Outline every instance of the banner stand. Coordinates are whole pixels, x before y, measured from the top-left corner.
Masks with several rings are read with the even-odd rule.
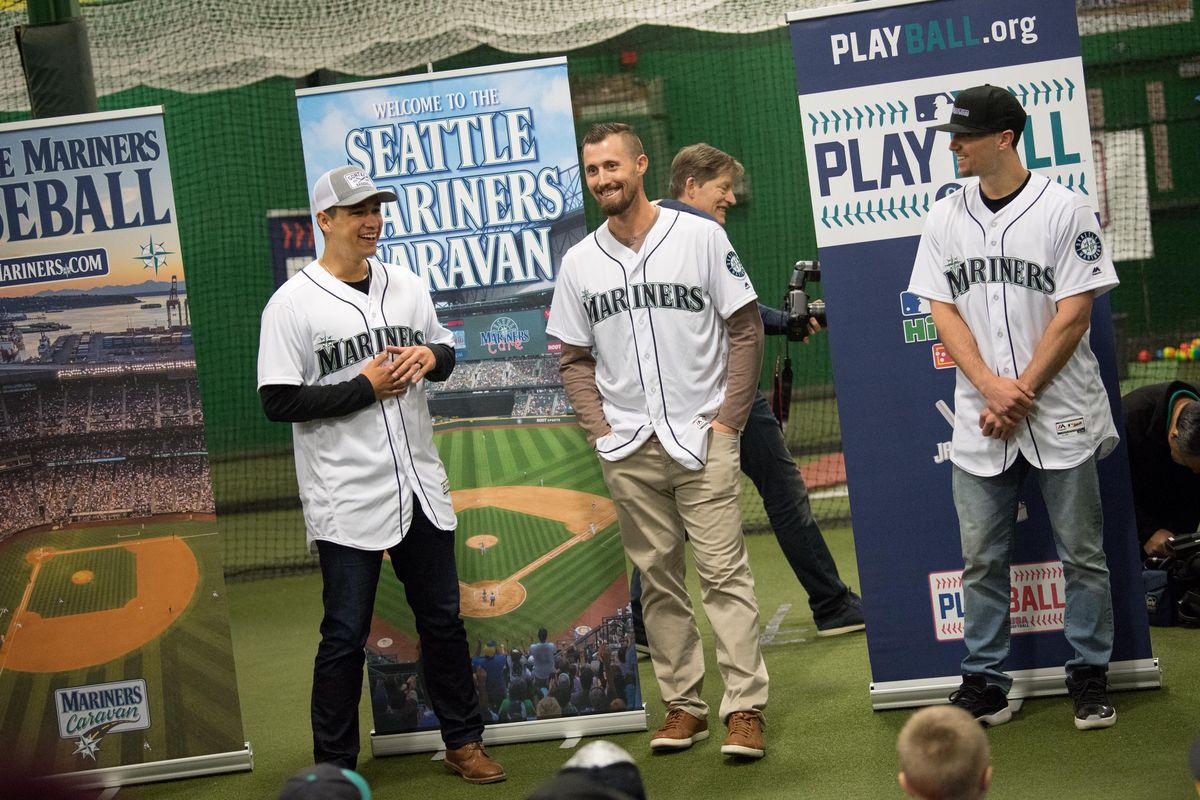
[[[59,774],[45,778],[44,783],[49,787],[80,789],[101,789],[121,786],[253,770],[253,752],[249,742],[245,742],[243,750],[224,753],[217,753],[138,764],[131,764],[79,772]]]
[[[524,742],[575,738],[644,731],[648,729],[647,715],[643,708],[631,711],[605,713],[506,723],[490,723],[484,727],[483,741],[487,746]],[[371,749],[373,757],[440,751],[445,747],[439,730],[381,735],[371,732]]]
[[[869,689],[873,711],[879,711],[945,703],[947,696],[959,687],[962,679],[960,674],[939,677],[870,683]],[[1061,667],[1009,670],[1014,680],[1008,699],[1014,711],[1019,710],[1019,698],[1056,695],[1062,695],[1066,672]],[[1125,660],[1110,663],[1108,674],[1109,689],[1113,691],[1160,688],[1162,680],[1161,668],[1157,658]]]

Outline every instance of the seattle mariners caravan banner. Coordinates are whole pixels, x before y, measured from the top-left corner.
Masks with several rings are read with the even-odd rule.
[[[7,772],[107,786],[251,768],[250,747],[244,742],[193,344],[186,283],[161,110],[157,107],[0,125],[0,476],[5,492],[0,528],[0,737]]]
[[[867,610],[872,704],[878,708],[942,701],[959,685],[963,647],[962,560],[957,517],[951,495],[950,447],[956,366],[938,338],[927,301],[906,292],[923,226],[934,201],[975,181],[958,178],[948,133],[931,131],[931,125],[947,122],[956,93],[985,82],[1009,89],[1030,115],[1017,148],[1024,165],[1077,193],[1097,209],[1095,165],[1073,0],[1011,0],[1001,4],[977,0],[896,1],[863,3],[789,15],[808,173],[831,329],[830,338],[859,564]],[[1074,654],[1064,637],[1064,577],[1035,478],[1025,484],[1011,569],[1011,653],[1004,666],[1015,678],[1012,698],[1064,692],[1062,665]],[[1099,463],[1104,515],[1104,545],[1111,574],[1116,636],[1109,679],[1114,689],[1159,685],[1159,672],[1151,654],[1124,445]],[[1095,302],[1091,338],[1115,418],[1121,419],[1108,297]]]
[[[377,257],[416,274],[432,295],[439,320],[453,334],[457,365],[447,382],[426,384],[435,426],[435,442],[446,468],[458,523],[456,548],[462,617],[467,625],[488,743],[645,729],[617,520],[594,454],[571,414],[558,374],[559,341],[545,334],[549,303],[564,252],[586,235],[566,59],[557,58],[476,69],[451,71],[297,91],[297,99],[308,185],[332,167],[355,164],[398,198],[385,204]],[[440,749],[439,724],[426,699],[415,625],[399,582],[387,574],[380,582],[369,648],[368,682],[376,728],[372,744],[374,754]],[[328,359],[370,358],[328,342]],[[320,227],[314,223],[317,253],[322,249]]]

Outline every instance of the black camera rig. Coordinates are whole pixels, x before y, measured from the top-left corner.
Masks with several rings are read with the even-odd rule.
[[[827,326],[825,302],[821,299],[810,300],[806,288],[808,282],[819,283],[821,276],[819,262],[802,260],[796,262],[784,299],[783,309],[787,316],[787,340],[792,341],[801,341],[811,334],[810,320],[815,318],[822,328]]]

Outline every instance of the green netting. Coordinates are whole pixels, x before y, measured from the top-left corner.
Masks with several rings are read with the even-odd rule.
[[[125,89],[100,97],[101,109],[164,105],[216,504],[225,540],[227,570],[234,575],[309,565],[291,461],[289,427],[265,420],[254,389],[259,315],[273,288],[266,229],[268,211],[308,206],[294,95],[298,81],[293,77],[263,77],[247,66],[246,84],[203,93],[141,87]],[[530,36],[517,54],[480,46],[432,62],[435,71],[566,54],[578,113],[587,122],[614,109],[601,102],[606,93],[635,93],[649,101],[624,116],[643,132],[652,160],[647,192],[665,195],[668,160],[683,145],[705,140],[737,156],[748,170],[746,187],[726,226],[763,299],[778,304],[794,261],[816,256],[790,42],[778,8],[779,26],[758,33],[724,34],[674,27],[638,25],[607,41],[563,51],[553,32]],[[1194,0],[1129,3],[1080,0],[1084,31],[1084,59],[1094,132],[1131,131],[1144,146],[1151,226],[1136,233],[1153,245],[1153,257],[1117,263],[1122,283],[1112,296],[1124,374],[1132,382],[1196,376],[1194,361],[1138,363],[1136,355],[1200,335],[1192,262],[1200,197],[1200,101],[1200,30]],[[828,459],[841,449],[826,336],[805,346],[791,345],[796,390],[787,439],[801,463],[819,462],[813,489],[817,518],[825,523],[849,518],[850,508]],[[120,4],[144,30],[167,24],[185,8],[219,17],[227,1],[135,2]],[[344,63],[332,35],[304,40],[304,65]],[[744,504],[748,528],[766,529],[762,507],[751,489]],[[321,70],[302,79],[304,85],[353,80],[355,76]],[[0,75],[0,97],[19,97],[20,74]],[[771,339],[764,364],[763,387],[785,343]],[[655,19],[668,4],[646,10],[630,5],[632,19]],[[203,60],[216,45],[198,37],[195,58]],[[20,119],[27,113],[13,100],[0,118]],[[259,66],[266,61],[247,51],[231,61]],[[227,64],[212,85],[237,84]],[[286,24],[274,19],[270,40],[287,35]],[[597,222],[595,206],[586,198],[589,228]],[[85,17],[115,4],[84,5]],[[109,26],[96,25],[92,36],[108,35]],[[109,85],[98,66],[97,86]],[[734,3],[761,11],[762,3]],[[188,60],[186,48],[171,57]]]

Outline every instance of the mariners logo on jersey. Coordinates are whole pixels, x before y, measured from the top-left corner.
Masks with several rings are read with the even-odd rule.
[[[1049,295],[1056,290],[1054,266],[1045,266],[1018,258],[991,256],[965,258],[953,257],[947,258],[944,273],[952,298],[956,298],[970,290],[976,284],[1002,283],[1034,290]]]
[[[741,261],[736,252],[731,250],[727,255],[725,260],[726,268],[734,277],[739,278],[745,277],[746,273]]]
[[[671,283],[632,283],[627,291],[625,287],[617,287],[597,294],[585,289],[581,294],[582,300],[590,325],[595,326],[611,316],[634,309],[647,309],[656,308],[680,310],[699,313],[705,309],[705,299],[702,287]]]
[[[425,337],[422,331],[412,329],[406,326],[386,326],[372,329],[369,333],[365,332],[352,337],[339,340],[323,333],[316,337],[314,353],[317,357],[321,378],[384,351],[386,345],[401,346],[424,345]]]
[[[1086,262],[1095,262],[1103,255],[1103,246],[1100,237],[1095,233],[1091,231],[1083,231],[1076,238],[1074,244],[1074,251],[1079,258]]]

